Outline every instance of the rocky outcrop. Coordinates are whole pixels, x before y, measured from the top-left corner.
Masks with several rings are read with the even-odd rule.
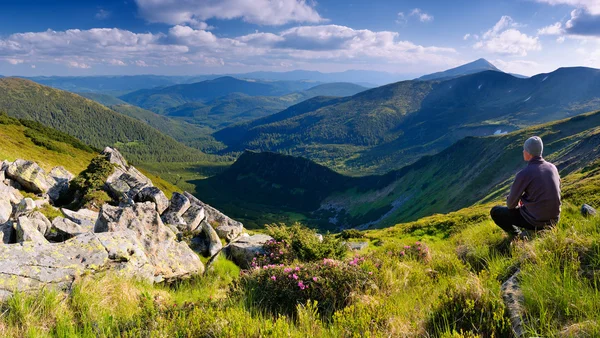
[[[62,243],[42,245],[37,245],[32,242],[27,242],[20,245],[0,245],[0,299],[5,299],[10,296],[16,291],[26,292],[48,287],[63,289],[69,289],[75,280],[83,274],[110,269],[117,271],[128,277],[134,277],[150,281],[154,280],[153,269],[146,256],[140,243],[132,232],[115,232],[113,233],[96,234],[90,233],[81,235]]]
[[[52,241],[56,242],[60,242],[65,241],[73,237],[83,233],[89,232],[93,229],[85,228],[74,222],[66,218],[61,217],[57,217],[51,222],[51,227],[47,234],[46,233],[46,238]]]
[[[62,166],[58,166],[53,168],[50,172],[48,176],[53,179],[54,183],[47,192],[50,200],[55,201],[59,199],[61,195],[67,192],[69,188],[69,183],[75,176],[69,172]]]
[[[106,184],[106,188],[113,197],[125,203],[129,203],[133,201],[136,195],[141,192],[144,188],[153,186],[151,180],[145,176],[134,167],[129,165],[122,155],[116,150],[107,146],[101,154],[105,156],[111,163],[115,164],[115,168],[112,174],[107,179]]]
[[[256,255],[264,252],[263,245],[268,241],[274,239],[270,236],[261,234],[250,236],[242,236],[236,241],[229,244],[226,250],[226,255],[235,263],[239,266],[244,269],[250,268],[253,259]]]
[[[61,210],[65,217],[71,221],[77,224],[87,231],[93,231],[94,227],[99,216],[99,213],[88,209],[81,209],[77,211],[73,211],[68,209],[62,208]]]
[[[27,242],[31,242],[36,245],[43,245],[49,243],[40,231],[38,230],[36,222],[34,222],[27,217],[23,216],[18,218],[18,221],[16,225],[16,240],[18,243]]]
[[[16,235],[14,230],[13,223],[10,221],[3,224],[0,224],[0,243],[4,244],[8,244],[16,241],[17,240],[13,237],[16,236]]]
[[[10,218],[12,213],[13,207],[12,205],[9,197],[5,195],[2,195],[0,191],[0,224],[3,224],[7,222]]]
[[[183,194],[189,199],[192,204],[203,206],[207,222],[213,226],[219,237],[227,240],[228,241],[232,241],[238,237],[243,233],[243,224],[230,218],[219,211],[190,194],[186,192]]]
[[[585,217],[592,217],[596,215],[597,213],[597,212],[594,208],[587,204],[583,204],[581,208],[581,214]]]
[[[215,255],[221,251],[223,247],[221,240],[218,236],[216,232],[208,222],[202,221],[200,225],[200,231],[198,235],[191,240],[192,247],[195,251],[199,253],[205,257],[211,257]]]
[[[174,192],[170,201],[170,205],[163,215],[162,218],[165,223],[174,226],[180,231],[186,230],[187,226],[186,221],[182,218],[183,214],[189,209],[191,205],[189,199],[183,195],[177,192]]]
[[[36,209],[37,206],[33,200],[33,199],[29,198],[25,198],[20,201],[20,202],[16,207],[15,214],[15,218],[17,218],[22,215],[26,215],[32,212]]]
[[[31,161],[27,161],[20,159],[18,159],[9,165],[6,171],[6,176],[16,181],[28,191],[35,193],[46,193],[56,182],[50,177],[47,174],[37,163]]]
[[[169,201],[166,196],[159,188],[155,187],[145,187],[135,196],[134,201],[137,202],[151,202],[155,203],[158,213],[161,214],[167,209],[169,205]]]
[[[186,212],[182,216],[182,218],[185,223],[185,230],[189,231],[193,231],[197,229],[200,224],[205,218],[205,212],[203,207],[195,204],[190,206]],[[184,229],[179,229],[182,230]]]
[[[177,242],[175,234],[167,227],[163,223],[152,202],[144,202],[123,208],[107,205],[103,206],[93,232],[110,232],[130,230],[134,232],[138,240],[143,244],[144,250],[154,268],[154,273],[157,278],[172,279],[179,278],[187,275],[201,273],[204,269],[203,265],[199,258],[185,243]]]

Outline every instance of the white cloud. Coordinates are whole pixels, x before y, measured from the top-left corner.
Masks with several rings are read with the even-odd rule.
[[[398,12],[397,14],[397,18],[395,22],[398,24],[405,24],[407,21],[404,13],[402,12]]]
[[[434,17],[424,12],[420,9],[418,8],[416,8],[412,10],[410,15],[413,16],[417,16],[421,22],[428,22],[433,21]]]
[[[10,58],[5,60],[12,65],[16,65],[24,63],[24,60],[20,59],[14,59]]]
[[[34,69],[36,68],[36,65],[31,65],[31,68]]]
[[[538,29],[538,35],[558,35],[562,34],[563,31],[561,22],[556,22],[555,24]]]
[[[544,3],[552,5],[569,5],[574,7],[583,8],[592,14],[600,14],[600,1],[596,0],[534,0],[540,3]]]
[[[70,61],[67,62],[67,63],[70,68],[88,69],[92,67],[91,66],[82,62]]]
[[[95,14],[95,18],[99,20],[103,20],[109,18],[111,14],[112,13],[108,11],[103,9],[99,9],[97,13]]]
[[[141,16],[150,22],[160,22],[174,25],[181,24],[199,24],[211,18],[224,19],[235,19],[240,18],[249,23],[268,25],[281,25],[291,22],[303,22],[318,23],[324,20],[315,9],[313,1],[301,0],[280,0],[276,1],[268,0],[136,0]],[[206,29],[206,27],[196,26],[200,29]]]
[[[481,40],[474,45],[473,48],[479,50],[483,50],[494,53],[500,54],[526,56],[528,52],[541,50],[541,44],[537,37],[531,37],[521,32],[515,28],[521,26],[517,23],[509,16],[502,16],[500,20],[489,30],[484,33]]]
[[[472,36],[470,35],[472,34],[468,33],[463,36],[463,40],[467,40]]]
[[[510,60],[508,61],[500,59],[497,59],[492,62],[504,71],[509,73],[527,75],[531,75],[545,71],[542,65],[534,61],[528,60]]]
[[[335,25],[297,26],[276,33],[258,32],[231,38],[219,37],[211,32],[182,25],[177,25],[170,28],[167,33],[135,33],[126,30],[101,28],[86,30],[79,30],[32,32],[12,34],[0,40],[0,60],[24,60],[29,63],[51,63],[79,69],[96,68],[100,65],[150,67],[186,65],[194,64],[218,67],[252,65],[257,67],[277,65],[321,62],[334,64],[347,63],[358,65],[362,68],[375,64],[382,68],[384,64],[439,66],[455,65],[458,61],[456,49],[446,47],[418,45],[410,41],[400,40],[398,32],[384,31],[359,30],[344,26]]]

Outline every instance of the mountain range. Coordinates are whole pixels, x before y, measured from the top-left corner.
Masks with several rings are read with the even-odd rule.
[[[427,81],[432,80],[436,80],[449,79],[485,71],[495,71],[502,72],[500,70],[488,61],[482,58],[475,61],[462,65],[458,67],[446,70],[447,71],[438,72],[422,76],[417,80]]]
[[[447,80],[419,81],[404,81],[368,90],[343,99],[319,99],[317,105],[301,103],[271,116],[222,129],[213,135],[228,147],[224,152],[239,152],[245,149],[260,151],[274,151],[306,157],[340,171],[363,175],[367,172],[382,173],[414,162],[424,155],[437,153],[465,136],[481,136],[503,133],[525,127],[571,116],[598,108],[600,104],[600,70],[590,68],[577,67],[573,68],[561,68],[551,73],[541,74],[525,79],[496,71],[486,71]]]

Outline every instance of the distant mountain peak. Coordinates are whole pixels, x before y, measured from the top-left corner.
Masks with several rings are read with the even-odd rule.
[[[492,71],[503,72],[491,63],[484,58],[480,58],[472,62],[444,71],[426,75],[419,78],[418,80],[429,81],[429,80],[448,79],[471,74],[480,72],[485,71]]]

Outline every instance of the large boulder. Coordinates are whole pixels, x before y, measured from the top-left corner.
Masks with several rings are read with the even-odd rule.
[[[35,193],[46,193],[50,188],[56,184],[53,178],[48,175],[38,164],[32,161],[26,161],[18,158],[16,161],[9,165],[5,173],[7,177],[16,181],[25,188],[25,190]]]
[[[5,198],[9,200],[12,205],[16,205],[24,198],[20,191],[9,185],[7,185],[2,182],[0,182],[0,196]]]
[[[200,233],[195,237],[191,240],[192,248],[202,255],[206,257],[211,257],[220,252],[223,247],[221,241],[216,232],[208,222],[202,221],[200,225]]]
[[[99,234],[88,233],[78,236],[65,242],[40,246],[30,242],[13,245],[0,245],[0,300],[5,300],[15,292],[22,292],[33,291],[49,287],[63,289],[70,289],[74,281],[81,275],[109,269],[116,271],[126,277],[133,277],[149,281],[154,281],[153,269],[146,256],[141,244],[131,231]]]
[[[49,188],[48,192],[49,198],[53,201],[58,200],[62,194],[68,191],[69,187],[69,183],[75,176],[69,172],[62,166],[58,166],[53,168],[48,175],[48,176],[52,178],[55,183]]]
[[[93,231],[94,227],[99,216],[99,213],[88,209],[81,209],[77,211],[73,211],[68,209],[62,208],[61,210],[65,217],[71,221],[79,225],[87,231]]]
[[[109,161],[115,165],[115,168],[112,174],[107,178],[106,185],[107,190],[116,198],[124,202],[130,199],[133,200],[135,196],[145,188],[153,186],[151,180],[145,176],[134,167],[129,165],[122,155],[115,149],[106,146],[102,153]]]
[[[242,237],[238,240],[229,244],[227,247],[227,254],[230,259],[239,266],[244,269],[250,268],[252,261],[258,254],[262,254],[264,251],[263,245],[268,241],[274,239],[270,236],[262,234],[252,235],[254,236]]]
[[[25,198],[20,201],[20,202],[16,207],[14,213],[14,217],[17,218],[23,215],[27,215],[34,211],[37,207],[37,206],[34,200],[30,198]]]
[[[25,216],[20,216],[16,225],[16,240],[18,243],[27,242],[31,242],[37,245],[43,245],[49,243],[43,235],[37,228],[37,224]]]
[[[195,204],[190,206],[186,212],[182,216],[183,221],[184,219],[185,225],[185,230],[192,231],[196,230],[200,224],[205,218],[205,212],[203,207]],[[182,230],[184,229],[179,229]]]
[[[155,203],[158,213],[161,214],[169,207],[169,201],[166,196],[159,188],[155,187],[145,187],[135,196],[134,201],[137,202],[151,202]]]
[[[46,234],[50,231],[52,226],[50,221],[49,221],[45,215],[38,211],[33,211],[28,217],[29,220],[33,223],[35,227],[42,235],[46,236]]]
[[[244,229],[242,223],[234,220],[220,212],[220,211],[201,201],[192,195],[184,191],[184,196],[188,198],[192,204],[203,206],[207,222],[212,225],[220,238],[230,241],[234,240],[242,234]]]
[[[131,230],[143,246],[149,261],[154,266],[154,276],[158,279],[174,279],[203,272],[204,267],[198,256],[185,243],[176,241],[176,235],[167,227],[163,223],[155,208],[154,203],[146,202],[126,207],[116,207],[105,204],[102,208],[98,219],[95,225],[94,232],[110,232]]]
[[[57,242],[62,242],[80,234],[89,232],[93,229],[85,228],[78,224],[66,218],[61,217],[57,217],[52,221],[50,230],[46,234],[46,238],[52,241]]]
[[[165,224],[172,225],[176,227],[178,231],[183,231],[187,229],[187,224],[182,215],[189,209],[191,205],[189,199],[183,195],[177,192],[174,192],[171,199],[170,204],[168,208],[163,214],[162,219]]]

